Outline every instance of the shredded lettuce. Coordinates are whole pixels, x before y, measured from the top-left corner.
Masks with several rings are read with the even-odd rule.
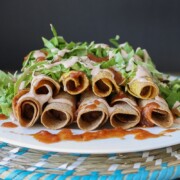
[[[116,63],[115,58],[111,58],[109,61],[105,61],[101,63],[100,67],[103,69],[108,68],[115,65]]]
[[[108,55],[105,48],[100,47],[94,48],[96,47],[93,47],[89,49],[88,52],[89,53],[93,54],[97,57],[107,57]]]
[[[35,63],[32,65],[28,67],[21,73],[19,75],[16,82],[15,81],[14,87],[14,91],[15,95],[17,93],[22,82],[25,82],[25,86],[24,88],[28,86],[30,83],[32,79],[33,74],[39,69],[43,69],[43,65],[47,63],[46,61],[41,61],[43,62],[39,62]]]
[[[139,46],[136,50],[135,54],[137,55],[141,58],[143,58],[144,54],[143,50],[142,50]]]
[[[73,48],[69,51],[71,52],[66,53],[64,57],[63,58],[67,59],[71,57],[72,56],[83,56],[87,55],[87,43],[86,42],[84,43],[78,43],[78,45],[74,45],[70,48]],[[73,42],[70,43],[73,44]],[[69,46],[68,44],[67,48]]]
[[[68,68],[66,68],[61,64],[54,66],[48,69],[46,68],[42,68],[39,70],[35,70],[35,72],[37,72],[39,74],[43,74],[48,76],[57,81],[59,81],[60,78],[63,73],[69,72],[70,69]]]
[[[127,42],[123,43],[125,44],[120,44],[119,47],[126,51],[128,54],[132,52],[133,51],[134,51],[132,46]]]
[[[170,108],[172,108],[177,100],[178,101],[180,102],[180,79],[176,79],[174,80],[168,82],[170,83],[164,84],[166,83],[161,83],[159,86],[160,92],[161,94],[167,102]]]
[[[115,38],[112,38],[109,40],[116,48],[119,47],[119,43],[118,42],[120,38],[120,36],[118,35],[116,35]]]
[[[81,71],[85,73],[90,79],[91,75],[91,70],[86,67],[82,64],[78,62],[74,64],[71,68],[73,70]]]
[[[10,73],[6,73],[0,70],[0,114],[5,114],[3,115],[9,116],[12,111],[11,107],[12,103],[12,101],[14,94],[14,83],[16,80],[16,75],[17,74],[13,75]]]
[[[43,42],[45,47],[51,49],[56,48],[55,44],[54,44],[50,41],[43,37],[42,36],[42,40]]]
[[[23,63],[23,67],[22,70],[28,66],[30,65],[28,64],[30,64],[33,59],[34,61],[33,55],[34,51],[31,51],[27,56]]]
[[[50,27],[51,25],[51,30],[54,36],[54,37],[49,40],[45,39],[47,38],[42,37],[43,42],[45,47],[51,49],[57,48],[62,49],[67,45],[67,43],[63,37],[57,35],[57,33],[53,25],[51,23]]]

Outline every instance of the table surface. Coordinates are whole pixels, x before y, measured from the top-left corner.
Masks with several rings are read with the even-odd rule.
[[[149,151],[132,153],[118,154],[103,154],[99,155],[85,154],[65,154],[53,152],[49,152],[30,149],[16,146],[1,142],[0,145],[0,178],[5,179],[13,179],[17,180],[30,179],[45,179],[49,180],[58,179],[65,179],[65,178],[77,180],[80,179],[85,179],[89,180],[96,179],[131,179],[132,177],[136,179],[158,179],[160,180],[164,178],[168,179],[172,179],[180,177],[180,144],[173,146]]]

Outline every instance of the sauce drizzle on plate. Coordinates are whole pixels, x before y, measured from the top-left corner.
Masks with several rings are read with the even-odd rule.
[[[100,139],[115,138],[119,138],[123,139],[126,135],[134,135],[134,138],[138,140],[143,140],[151,138],[157,138],[163,136],[167,133],[173,132],[178,130],[180,129],[171,129],[165,130],[157,134],[155,134],[143,129],[138,129],[126,130],[119,128],[115,128],[117,129],[106,129],[95,131],[90,132],[86,132],[79,134],[73,134],[73,132],[69,129],[63,129],[57,133],[54,134],[49,132],[50,131],[43,130],[31,135],[32,136],[37,140],[44,143],[51,144],[49,143],[54,143],[66,140],[81,141],[88,141]]]
[[[19,126],[12,122],[4,122],[4,124],[3,122],[1,126],[3,127],[10,128],[15,128]]]
[[[8,117],[6,115],[2,114],[0,114],[0,120],[6,120]]]

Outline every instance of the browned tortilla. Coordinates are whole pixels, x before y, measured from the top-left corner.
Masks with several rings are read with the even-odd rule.
[[[30,127],[34,125],[38,119],[41,113],[41,106],[39,102],[35,99],[33,97],[25,95],[29,92],[25,91],[21,91],[18,95],[14,97],[13,104],[13,110],[14,114],[18,121],[21,126],[26,127]],[[23,94],[24,93],[26,94]]]
[[[81,93],[85,91],[88,87],[89,85],[89,81],[85,73],[80,71],[71,71],[67,73],[65,73],[63,74],[60,79],[60,83],[61,81],[64,87],[64,91],[65,91],[72,95],[76,95]]]
[[[48,105],[45,108],[41,116],[41,122],[46,128],[53,129],[59,129],[66,126],[70,124],[74,121],[74,116],[76,104],[75,101],[75,96],[69,95],[69,94],[65,92],[62,92],[57,95],[57,96],[50,100]]]
[[[17,103],[20,97],[23,96],[23,95],[28,93],[29,91],[29,89],[22,89],[24,90],[20,90],[14,97],[12,101],[12,105],[13,113],[16,119],[17,119],[17,112],[18,114],[17,109]]]
[[[159,90],[158,86],[154,83],[152,78],[150,74],[146,68],[139,66],[137,66],[137,71],[135,77],[129,81],[129,83],[127,85],[127,89],[129,93],[135,97],[142,99],[151,99],[158,95],[159,91]]]
[[[150,127],[155,125],[166,128],[170,127],[173,123],[174,118],[170,110],[169,109],[168,105],[164,99],[158,96],[154,98],[156,99],[145,100],[141,100],[139,101],[139,105],[142,109],[142,117],[140,123],[142,125],[146,127]]]
[[[77,111],[77,124],[80,129],[87,131],[93,130],[99,127],[105,123],[107,121],[109,113],[108,112],[108,108],[105,102],[105,100],[96,96],[90,91],[85,91],[81,97],[81,99],[80,104]]]
[[[136,102],[133,97],[121,91],[121,92],[115,95],[112,99],[111,103],[113,106],[113,110],[110,115],[110,122],[113,127],[120,127],[124,129],[128,129],[135,126],[139,123],[140,119],[140,112],[137,106]]]
[[[49,93],[49,91],[52,91],[52,96],[54,96],[58,94],[60,89],[60,84],[51,78],[47,76],[43,75],[37,75],[39,76],[35,76],[32,81],[31,86],[31,90],[32,88],[34,89],[34,93],[37,95],[44,95]]]
[[[92,78],[92,89],[95,95],[100,97],[104,97],[108,96],[114,91],[119,92],[120,89],[116,82],[114,78],[114,75],[112,71],[107,69],[103,70],[101,70],[98,74],[93,77]]]

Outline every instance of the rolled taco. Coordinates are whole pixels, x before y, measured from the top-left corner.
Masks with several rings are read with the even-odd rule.
[[[20,97],[21,99],[21,95],[22,97],[23,95],[28,93],[29,91],[29,89],[22,89],[24,90],[20,90],[13,98],[12,103],[12,108],[14,117],[17,119],[17,112],[18,114],[17,109],[17,104]]]
[[[168,105],[164,99],[158,96],[157,95],[154,99],[146,100],[141,100],[139,101],[139,105],[142,109],[141,114],[141,118],[140,125],[146,127],[152,127],[155,125],[166,128],[170,127],[173,123],[174,118],[168,106]]]
[[[40,104],[42,109],[43,107],[43,105],[48,102],[48,100],[52,98],[53,96],[57,95],[60,89],[60,84],[51,78],[47,76],[43,75],[36,75],[38,76],[34,76],[32,80],[30,90],[27,95],[28,96],[30,96],[37,100]]]
[[[67,73],[65,73],[63,74],[60,79],[60,83],[61,81],[64,87],[64,91],[67,92],[72,95],[76,95],[81,93],[85,91],[88,87],[89,85],[89,81],[85,73],[80,71],[71,71]]]
[[[112,98],[111,105],[113,105],[113,109],[110,115],[110,122],[113,127],[120,127],[124,129],[128,129],[133,127],[137,125],[139,123],[140,119],[140,112],[136,102],[134,98],[131,96],[121,91]]]
[[[77,111],[77,124],[80,129],[87,131],[93,130],[99,127],[105,123],[108,119],[109,114],[108,112],[108,108],[104,99],[100,98],[96,96],[90,91],[87,91],[83,93],[81,97],[80,104]]]
[[[70,124],[74,121],[75,107],[76,107],[75,96],[73,96],[65,92],[60,92],[58,95],[53,98],[49,100],[48,104],[45,108],[41,116],[41,122],[46,128],[53,129],[59,129],[66,126]]]
[[[127,85],[127,89],[130,94],[138,98],[145,99],[151,99],[155,97],[159,94],[159,89],[158,87],[153,81],[150,74],[147,69],[139,65],[138,64],[136,74],[134,78],[130,80],[128,84]]]
[[[53,79],[47,76],[43,75],[36,75],[38,76],[34,76],[32,81],[31,84],[31,89],[33,89],[35,94],[38,96],[39,95],[45,95],[49,93],[50,90],[52,92],[52,96],[54,96],[58,94],[60,89],[60,84]]]
[[[92,90],[96,96],[102,97],[106,97],[110,95],[113,91],[119,92],[120,90],[119,86],[118,85],[115,80],[114,75],[114,74],[111,70],[107,69],[101,69],[97,74],[92,77]]]
[[[26,127],[30,127],[34,125],[37,121],[38,120],[41,113],[41,104],[34,98],[29,94],[29,90],[21,90],[13,99],[13,104],[12,102],[14,116],[15,116],[21,126]]]

